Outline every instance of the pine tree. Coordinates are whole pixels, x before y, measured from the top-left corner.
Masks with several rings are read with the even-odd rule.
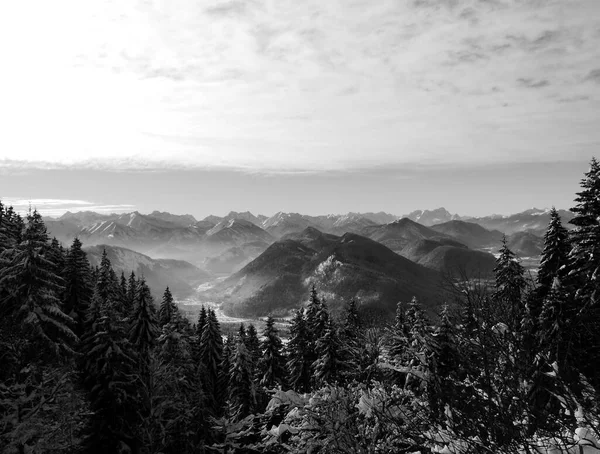
[[[134,272],[132,271],[128,279],[127,292],[127,306],[131,312],[134,307],[136,302],[137,296],[138,281]]]
[[[299,392],[310,392],[311,368],[312,363],[309,352],[309,343],[308,332],[302,310],[296,310],[290,326],[290,337],[287,345],[288,353],[288,360],[287,365],[289,373],[288,378],[289,383],[292,389]]]
[[[11,320],[13,324],[17,324],[34,338],[40,340],[47,346],[57,352],[59,348],[71,351],[70,344],[77,339],[71,328],[73,320],[61,310],[62,303],[59,298],[64,290],[62,278],[55,273],[56,265],[45,256],[48,246],[48,238],[45,226],[39,213],[35,211],[29,213],[27,217],[27,226],[23,235],[23,241],[16,246],[15,252],[0,270],[0,288],[8,290],[8,295],[0,309],[0,315],[4,318]]]
[[[249,324],[245,335],[244,342],[248,350],[251,360],[253,377],[256,377],[258,373],[258,363],[261,356],[261,346],[255,326],[253,324]]]
[[[196,334],[198,337],[198,339],[200,339],[206,325],[208,316],[207,311],[204,305],[202,305],[199,315],[197,324],[196,325]]]
[[[128,281],[126,277],[124,272],[122,270],[119,280],[119,284],[118,297],[119,305],[123,308],[123,312],[128,316],[130,316],[133,310],[133,306],[129,305],[128,290]]]
[[[102,255],[99,268],[98,269],[95,288],[95,291],[102,300],[104,305],[110,306],[112,311],[121,319],[125,318],[129,315],[125,313],[125,309],[119,303],[119,299],[118,295],[119,291],[119,284],[105,248],[104,248]]]
[[[437,420],[443,417],[444,404],[449,404],[453,401],[454,394],[452,378],[456,378],[459,367],[460,360],[457,348],[454,326],[450,318],[448,306],[445,304],[440,315],[440,322],[434,331],[433,335],[427,337],[427,347],[428,353],[427,358],[429,371],[430,371],[428,383],[428,395],[430,407],[433,417]]]
[[[231,413],[234,418],[239,420],[249,415],[255,410],[256,404],[256,393],[252,377],[250,356],[244,343],[238,340],[234,349],[229,379]]]
[[[544,237],[544,247],[541,258],[537,279],[539,286],[539,293],[541,298],[544,298],[549,292],[553,284],[554,279],[562,276],[560,270],[568,264],[569,245],[568,230],[562,225],[560,216],[556,209],[553,207],[550,213],[550,220],[549,225]]]
[[[218,389],[217,396],[222,409],[224,409],[229,396],[230,380],[230,374],[232,363],[234,349],[236,348],[235,340],[232,335],[228,335],[224,344],[221,363],[219,367]]]
[[[600,394],[600,372],[596,366],[600,360],[600,283],[600,165],[594,157],[590,164],[590,168],[581,182],[582,191],[577,193],[576,204],[571,210],[575,215],[571,222],[575,227],[571,234],[571,240],[572,248],[569,255],[569,273],[562,285],[574,296],[569,302],[575,306],[573,310],[577,312],[577,324],[575,328],[581,335],[581,342],[585,349],[578,351],[581,358],[578,362],[581,370],[596,390]]]
[[[77,334],[82,335],[85,317],[93,295],[93,287],[90,266],[86,254],[82,249],[82,244],[78,238],[75,238],[69,250],[66,258],[64,271],[65,281],[64,304],[64,310],[75,322],[75,329]]]
[[[244,323],[240,323],[240,326],[238,330],[237,336],[237,340],[243,342],[245,345],[247,338],[247,334],[246,329]]]
[[[318,338],[317,329],[319,317],[318,316],[321,306],[321,301],[316,290],[315,286],[313,285],[310,292],[309,298],[309,302],[307,306],[306,313],[306,322],[307,328],[310,332],[312,338]]]
[[[278,386],[285,387],[285,361],[282,353],[283,345],[275,326],[273,317],[267,316],[266,325],[263,332],[263,339],[260,346],[262,353],[262,357],[259,364],[260,385],[268,389]]]
[[[344,369],[343,359],[340,354],[341,347],[338,335],[335,327],[333,321],[329,319],[323,334],[318,340],[316,345],[317,359],[313,366],[315,373],[315,380],[317,385],[331,384],[335,384],[339,378]]]
[[[406,310],[402,302],[398,302],[396,307],[395,322],[393,327],[391,330],[389,338],[389,350],[390,354],[393,358],[400,359],[405,355],[409,341],[409,336],[410,330],[406,318]]]
[[[575,278],[579,288],[578,293],[581,297],[588,299],[588,304],[597,305],[600,276],[600,165],[595,158],[591,160],[590,169],[581,182],[582,191],[578,193],[576,199],[577,205],[570,210],[576,215],[570,222],[576,226],[571,235],[572,247],[569,257],[572,263],[570,274]]]
[[[177,307],[174,302],[173,297],[168,286],[163,294],[163,298],[160,307],[158,316],[159,320],[159,323],[161,327],[165,325],[170,322],[172,318],[177,311]]]
[[[516,333],[520,329],[520,325],[524,312],[524,304],[523,297],[524,291],[527,285],[524,275],[524,269],[506,243],[505,236],[494,268],[496,284],[496,288],[493,298],[496,304],[498,321],[505,322],[512,333]]]
[[[223,342],[219,324],[214,310],[210,309],[207,312],[207,320],[201,337],[199,346],[200,350],[200,360],[204,384],[205,393],[209,401],[209,405],[213,414],[218,414],[220,410],[218,395],[218,386],[219,370],[223,357]]]
[[[121,325],[114,320],[109,305],[103,301],[102,296],[96,291],[91,303],[81,347],[81,364],[83,384],[88,391],[93,414],[87,438],[84,443],[84,452],[91,453],[119,452],[125,450],[136,451],[138,442],[135,435],[139,411],[139,404],[132,379],[135,363],[134,356]]]
[[[138,286],[136,303],[132,317],[132,322],[129,334],[129,340],[141,356],[143,361],[148,358],[150,349],[156,344],[159,331],[152,296],[148,287],[142,278]]]

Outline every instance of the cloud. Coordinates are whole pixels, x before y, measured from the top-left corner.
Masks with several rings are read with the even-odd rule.
[[[550,85],[549,81],[545,79],[541,80],[535,80],[528,78],[518,78],[517,81],[519,85],[528,88],[541,88]]]
[[[29,199],[21,197],[9,197],[0,199],[5,206],[12,206],[16,212],[22,215],[26,215],[30,208],[36,210],[44,216],[59,216],[67,212],[92,211],[106,214],[128,212],[134,210],[136,206],[129,204],[120,204],[104,205],[89,201],[65,199]]]
[[[413,165],[423,160],[466,164],[492,159],[500,161],[537,160],[551,147],[566,149],[574,142],[600,143],[600,133],[593,126],[600,77],[590,64],[600,58],[600,37],[597,33],[598,0],[579,0],[577,9],[565,7],[563,1],[527,2],[512,0],[423,0],[408,2],[355,0],[351,2],[296,1],[174,0],[167,2],[87,2],[34,0],[35,9],[16,1],[0,9],[0,29],[9,39],[0,40],[0,47],[9,68],[0,87],[0,119],[5,127],[0,142],[0,173],[35,168],[86,168],[129,171],[158,171],[162,168],[224,168],[250,172],[290,172],[346,170],[379,165]],[[557,104],[572,98],[580,100],[566,123]]]
[[[600,84],[600,68],[596,69],[592,69],[585,77],[584,80],[586,81],[590,81],[595,83]]]

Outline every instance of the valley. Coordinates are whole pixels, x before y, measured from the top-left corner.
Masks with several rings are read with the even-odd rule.
[[[107,251],[116,271],[145,277],[157,301],[166,286],[170,287],[183,312],[193,321],[202,304],[210,305],[223,323],[255,320],[268,314],[283,317],[305,302],[312,284],[319,288],[334,313],[338,312],[347,300],[357,298],[363,311],[376,319],[393,314],[396,302],[418,296],[430,316],[435,317],[439,309],[434,302],[444,298],[441,284],[445,279],[486,278],[492,276],[498,251],[505,235],[507,244],[534,279],[543,243],[543,227],[549,220],[549,210],[534,209],[508,216],[493,215],[478,218],[453,214],[441,208],[433,210],[420,210],[401,217],[384,212],[315,216],[281,212],[269,217],[248,212],[230,212],[224,216],[211,215],[199,220],[190,215],[181,215],[155,211],[147,215],[136,212],[110,215],[88,212],[67,213],[58,218],[46,218],[48,232],[66,246],[77,236],[83,241],[92,265],[98,264],[103,250]],[[559,210],[566,222],[572,217],[568,211]]]

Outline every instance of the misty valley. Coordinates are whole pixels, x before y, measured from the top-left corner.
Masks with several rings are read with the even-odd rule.
[[[0,445],[3,453],[306,453],[594,453],[599,451],[600,307],[597,302],[600,262],[600,165],[593,159],[571,210],[533,209],[509,216],[461,217],[440,209],[397,216],[381,212],[318,216],[282,212],[270,217],[234,212],[197,221],[193,216],[161,212],[106,215],[87,211],[44,218],[33,208],[22,216],[9,205],[0,205]]]

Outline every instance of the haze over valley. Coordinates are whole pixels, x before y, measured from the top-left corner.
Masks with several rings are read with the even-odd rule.
[[[45,217],[49,234],[67,245],[77,236],[84,244],[92,265],[98,264],[102,252],[105,248],[116,270],[144,276],[156,296],[168,284],[177,300],[186,304],[216,303],[225,314],[243,317],[258,317],[270,314],[287,316],[304,301],[312,285],[320,289],[335,311],[348,299],[357,298],[365,308],[381,314],[392,313],[398,300],[417,296],[429,309],[431,315],[435,315],[445,278],[491,278],[495,264],[495,257],[505,236],[507,244],[529,269],[535,272],[543,245],[543,235],[549,221],[549,209],[533,209],[507,216],[492,215],[481,217],[460,216],[439,208],[434,210],[419,210],[400,216],[383,212],[350,213],[316,216],[280,212],[271,216],[231,211],[225,216],[210,215],[200,220],[191,215],[164,212],[104,214],[91,211],[67,212],[58,217]],[[564,209],[558,212],[567,223],[573,215]]]

